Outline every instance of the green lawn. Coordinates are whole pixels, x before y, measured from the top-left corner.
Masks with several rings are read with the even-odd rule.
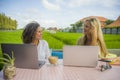
[[[48,32],[44,31],[43,34],[43,39],[45,39],[48,43],[50,48],[55,49],[62,49],[62,48],[65,44],[70,45],[76,45],[76,41],[83,35],[80,33],[72,33],[58,32],[56,34],[52,34]],[[0,32],[0,43],[22,43],[21,34],[22,34],[22,30],[18,30],[10,31],[3,30],[1,31]],[[108,49],[113,49],[120,48],[120,35],[110,34],[105,34],[104,37],[106,45]]]
[[[72,45],[76,45],[76,42],[78,39],[79,38],[83,35],[80,33],[68,33],[58,32],[55,34],[49,34],[51,35],[55,38],[62,41],[64,44]],[[108,49],[120,49],[120,33],[119,35],[113,34],[104,34],[104,37],[106,45]]]
[[[76,45],[76,41],[83,35],[80,33],[72,33],[58,32],[56,34],[52,34],[45,31],[43,33],[43,39],[45,39],[48,43],[50,48],[55,49],[62,49],[62,48],[65,44],[70,45]],[[18,30],[10,31],[3,30],[1,31],[0,32],[0,43],[22,43],[21,34],[22,34],[22,30]],[[106,45],[108,49],[113,49],[120,48],[120,35],[110,34],[105,34],[104,37]]]

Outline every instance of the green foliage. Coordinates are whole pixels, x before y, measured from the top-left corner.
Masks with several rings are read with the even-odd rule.
[[[12,50],[12,57],[9,56],[8,54],[5,53],[3,58],[3,57],[2,55],[0,56],[0,72],[2,70],[4,65],[10,65],[10,66],[14,66],[14,61],[15,61],[14,54]],[[1,54],[2,54],[2,53]]]
[[[3,65],[4,64],[0,63],[0,72],[2,70],[3,66]],[[0,57],[2,57],[2,52],[0,47]],[[2,60],[0,60],[1,63]]]
[[[70,45],[76,45],[76,41],[83,35],[80,33],[72,33],[58,32],[54,34],[52,34],[48,32],[44,31],[43,34],[43,39],[45,39],[48,43],[50,48],[55,49],[63,49],[61,48],[65,45],[63,44]],[[17,30],[9,31],[4,30],[0,31],[0,43],[22,43],[21,35],[23,30]],[[111,49],[116,48],[120,48],[120,35],[110,34],[104,34],[105,42],[107,46],[107,48],[113,48]]]
[[[108,25],[114,22],[114,20],[110,20],[110,19],[104,22],[106,23],[104,24]]]
[[[77,28],[82,27],[83,22],[79,21],[75,23],[76,27],[79,27]]]
[[[0,62],[1,63],[5,65],[10,65],[14,66],[14,59],[15,61],[13,50],[12,52],[12,56],[11,58],[8,54],[4,54],[5,58],[1,57],[0,56],[0,60],[4,60]]]
[[[50,48],[55,49],[62,49],[62,48],[64,44],[64,43],[60,41],[60,40],[55,38],[52,36],[51,35],[51,34],[45,31],[43,34],[43,39],[47,41],[49,45]]]
[[[74,24],[70,24],[70,26],[73,26],[71,27],[69,32],[75,32],[81,28],[83,23],[84,22],[79,21]]]
[[[22,43],[21,34],[22,36],[22,30],[13,30],[9,31],[5,30],[1,30],[0,33],[0,43]]]
[[[5,14],[1,13],[0,14],[0,30],[15,30],[17,27],[17,21],[12,19],[11,18],[6,16]]]
[[[104,37],[107,48],[112,49],[120,49],[120,35],[110,34],[105,34]]]
[[[57,34],[52,34],[50,35],[57,39],[63,42],[64,44],[69,45],[76,45],[76,43],[79,37],[83,35],[79,33],[70,33],[60,32],[55,33]]]
[[[44,31],[43,34],[43,39],[45,39],[48,43],[50,48],[55,49],[63,49],[61,48],[65,45],[63,44],[72,45],[76,45],[76,41],[83,35],[80,33],[72,33],[58,32],[54,34],[52,34],[48,32]],[[9,31],[4,30],[0,31],[0,43],[22,43],[21,35],[23,30],[15,30]],[[105,42],[107,46],[107,48],[113,48],[111,49],[116,48],[120,48],[120,35],[110,34],[104,34]]]
[[[71,24],[69,25],[73,27],[70,29],[70,32],[75,32],[76,31],[75,27],[76,29],[76,25],[75,24]]]

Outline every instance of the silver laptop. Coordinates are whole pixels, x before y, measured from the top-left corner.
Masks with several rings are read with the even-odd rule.
[[[97,65],[98,60],[99,48],[98,46],[64,46],[63,49],[63,65],[71,66],[75,66],[90,67],[96,67]]]
[[[38,57],[37,46],[30,44],[1,44],[2,52],[4,54],[10,54],[8,55],[12,56],[12,52],[11,54],[12,50],[14,52],[15,62],[15,66],[18,68],[27,68],[30,69],[28,68],[33,69],[37,69],[41,67],[41,66],[45,64],[45,61],[38,61]]]

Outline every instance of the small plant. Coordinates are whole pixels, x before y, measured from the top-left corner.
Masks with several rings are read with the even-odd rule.
[[[1,63],[5,65],[9,65],[14,66],[14,62],[15,60],[13,50],[12,52],[12,56],[11,58],[8,54],[4,54],[4,56],[7,58],[0,58],[0,60],[4,60],[0,62]]]
[[[12,52],[12,56],[11,58],[8,54],[4,54],[5,57],[2,57],[0,58],[1,62],[0,63],[4,64],[3,69],[4,78],[7,80],[11,80],[16,74],[16,69],[14,65],[14,61],[15,61],[13,50]]]

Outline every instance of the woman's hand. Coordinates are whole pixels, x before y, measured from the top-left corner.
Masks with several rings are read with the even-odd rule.
[[[91,45],[97,45],[97,32],[95,28],[91,28],[89,32],[89,33],[91,37]]]
[[[91,27],[88,31],[88,36],[92,38],[95,38],[96,40],[97,36],[97,32],[95,28],[93,27]]]
[[[91,31],[92,39],[96,39],[97,41],[97,32],[95,28],[94,28],[92,32]]]

